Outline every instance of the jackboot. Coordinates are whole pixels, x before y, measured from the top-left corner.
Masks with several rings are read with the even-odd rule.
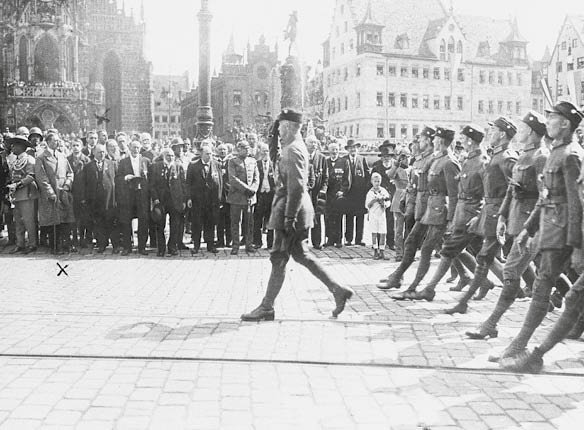
[[[478,329],[474,331],[469,331],[465,332],[466,336],[472,339],[477,340],[481,340],[487,338],[487,337],[492,338],[498,338],[498,331],[495,324],[493,325],[487,322],[485,322],[480,325]]]
[[[584,311],[580,316],[578,320],[567,335],[566,336],[567,339],[570,339],[575,340],[580,338],[584,332]]]
[[[275,317],[275,313],[274,309],[265,308],[263,304],[260,304],[257,308],[250,312],[245,314],[241,314],[241,320],[243,321],[258,322],[263,320],[268,321],[273,321]]]
[[[513,372],[524,373],[529,373],[536,374],[540,373],[543,367],[543,353],[536,347],[531,353],[525,350],[513,357],[502,358],[499,362],[500,367]]]

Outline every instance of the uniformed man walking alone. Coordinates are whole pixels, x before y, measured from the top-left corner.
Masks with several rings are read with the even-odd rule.
[[[244,321],[274,320],[275,314],[273,305],[285,279],[286,264],[291,256],[325,284],[334,297],[336,306],[332,313],[333,317],[337,317],[344,309],[346,301],[352,297],[353,292],[350,288],[341,286],[331,278],[314,257],[308,253],[307,243],[308,231],[313,226],[314,210],[307,189],[309,165],[309,155],[300,133],[303,115],[291,109],[284,109],[278,117],[281,149],[281,158],[278,163],[276,191],[272,206],[269,228],[274,229],[274,244],[270,259],[272,264],[272,269],[265,296],[259,306],[252,311],[241,316]]]

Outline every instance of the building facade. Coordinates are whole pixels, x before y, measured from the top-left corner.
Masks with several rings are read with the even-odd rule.
[[[330,133],[340,136],[353,137],[373,145],[381,140],[409,141],[426,125],[443,124],[457,127],[470,122],[486,125],[487,121],[499,115],[518,116],[531,107],[532,76],[526,52],[527,41],[519,34],[516,21],[498,20],[454,15],[453,10],[447,10],[439,0],[337,0],[329,37],[323,44],[324,52],[323,74],[325,107],[324,112]]]
[[[233,35],[228,47],[222,58],[221,72],[211,79],[211,101],[214,118],[214,134],[222,140],[232,141],[236,131],[248,128],[261,129],[269,122],[270,110],[270,78],[272,71],[277,66],[277,51],[269,48],[263,35],[253,49],[247,46],[246,58],[235,51]],[[181,103],[183,136],[192,138],[196,133],[196,120],[195,115],[198,102],[197,97],[198,93],[196,89],[188,93]]]
[[[143,56],[144,25],[143,18],[135,18],[118,9],[117,3],[104,0],[3,0],[0,5],[0,16],[2,43],[0,50],[1,61],[0,127],[35,126],[45,129],[54,127],[65,133],[82,133],[93,128],[105,128],[111,133],[121,130],[150,131],[152,126],[151,64]]]
[[[175,136],[181,136],[182,132],[181,123],[181,100],[189,90],[190,86],[187,71],[182,75],[153,75],[153,98],[154,102],[153,123],[153,137],[156,139],[163,139]]]
[[[562,100],[568,100],[578,106],[584,105],[584,15],[575,16],[569,14],[565,19],[553,49],[547,70],[547,79],[551,95],[553,101]]]

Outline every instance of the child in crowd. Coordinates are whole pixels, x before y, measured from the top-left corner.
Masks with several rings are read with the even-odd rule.
[[[367,192],[365,205],[368,210],[368,218],[369,228],[372,235],[372,243],[374,251],[374,260],[385,259],[384,252],[387,231],[386,220],[386,210],[391,204],[391,197],[388,191],[381,186],[382,179],[380,173],[372,173],[371,178],[372,188]]]

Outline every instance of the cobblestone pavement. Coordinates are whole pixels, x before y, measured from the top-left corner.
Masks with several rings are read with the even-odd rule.
[[[257,306],[263,294],[270,269],[267,251],[233,257],[226,252],[167,258],[90,254],[55,257],[42,253],[19,258],[0,251],[0,429],[51,428],[188,429],[389,429],[491,428],[516,429],[580,428],[584,413],[584,341],[565,341],[547,356],[544,375],[505,374],[486,358],[504,348],[520,326],[529,301],[518,301],[500,325],[499,338],[486,341],[466,340],[463,331],[476,326],[493,307],[499,291],[491,292],[485,301],[471,303],[469,314],[452,317],[439,313],[461,294],[449,292],[447,283],[441,284],[435,302],[394,302],[374,285],[397,263],[372,261],[369,248],[346,247],[315,252],[338,279],[355,289],[356,296],[338,320],[328,319],[334,303],[327,290],[297,264],[290,264],[286,283],[276,304],[276,322],[241,323],[238,315]],[[550,313],[532,341],[540,340],[560,312]],[[61,264],[68,273],[57,276]]]

